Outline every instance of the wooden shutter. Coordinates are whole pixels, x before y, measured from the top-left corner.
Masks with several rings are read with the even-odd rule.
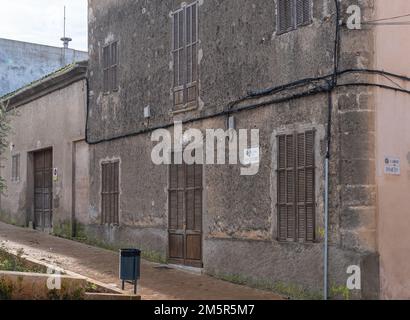
[[[103,49],[103,88],[104,92],[109,92],[110,90],[110,63],[111,57],[110,50],[110,46],[105,46]]]
[[[173,53],[174,69],[174,105],[176,110],[184,108],[188,104],[196,103],[197,99],[197,95],[198,88],[197,84],[198,76],[198,65],[197,63],[198,57],[197,53],[198,49],[198,7],[196,2],[177,11],[173,15]]]
[[[289,135],[282,135],[278,137],[278,169],[277,173],[278,203],[278,237],[280,241],[291,241],[312,242],[315,238],[315,187],[314,140],[314,131],[308,131],[304,133],[297,133]]]
[[[296,25],[299,26],[305,25],[310,23],[311,19],[311,0],[296,0]]]
[[[182,108],[185,103],[185,98],[184,94],[185,82],[186,75],[184,71],[186,66],[185,51],[185,37],[184,33],[185,19],[185,10],[181,9],[173,14],[173,45],[174,77],[174,104],[177,109]]]
[[[306,208],[306,241],[313,242],[315,239],[316,222],[315,213],[316,204],[315,197],[315,160],[314,156],[315,138],[315,131],[310,131],[305,133],[306,158],[305,159],[306,181],[306,186],[305,184],[306,192],[305,204]]]
[[[20,179],[20,155],[14,155],[12,158],[12,181],[19,181]]]
[[[278,33],[283,33],[287,31],[292,30],[294,27],[294,0],[277,0],[278,3],[277,8],[277,13]]]
[[[103,48],[103,89],[105,93],[106,93],[118,90],[118,42],[113,42]]]
[[[198,38],[197,31],[197,5],[198,4],[194,3],[186,8],[186,46],[187,66],[186,71],[187,71],[185,92],[186,98],[186,103],[192,103],[196,102],[197,98],[197,79],[198,75],[197,60],[197,42]]]
[[[278,164],[278,199],[279,201],[278,206],[279,238],[283,241],[290,240],[290,241],[295,239],[296,226],[295,207],[295,165],[294,152],[295,146],[294,135],[284,135],[279,137]]]
[[[102,177],[101,196],[102,220],[102,224],[112,224],[119,225],[119,161],[114,162],[107,162],[102,164]]]
[[[111,91],[116,91],[118,88],[118,78],[117,74],[118,68],[118,42],[113,42],[111,45],[111,61],[110,65],[111,71]]]

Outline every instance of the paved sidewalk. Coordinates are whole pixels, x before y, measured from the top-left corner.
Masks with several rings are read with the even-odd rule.
[[[7,225],[0,222],[0,244],[10,251],[24,250],[24,254],[30,257],[62,268],[99,281],[106,284],[120,286],[118,278],[118,254],[114,252],[72,241],[54,237],[35,231]],[[156,264],[143,261],[142,266],[142,279],[139,285],[139,293],[144,300],[212,300],[235,299],[242,300],[246,299],[255,300],[276,300],[281,298],[272,293],[233,284],[204,275],[198,275],[174,269],[162,268]],[[131,285],[126,288],[131,291]]]

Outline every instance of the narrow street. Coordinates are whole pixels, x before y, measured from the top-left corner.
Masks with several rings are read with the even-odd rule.
[[[13,252],[24,249],[24,255],[59,267],[99,281],[109,285],[116,285],[118,289],[120,285],[118,278],[118,254],[112,251],[105,250],[69,240],[58,238],[32,230],[20,228],[0,223],[0,245],[6,249]],[[272,293],[233,284],[204,275],[198,275],[174,269],[165,268],[157,264],[143,261],[142,266],[142,277],[139,287],[139,292],[143,300],[220,300],[224,299],[235,300],[277,300],[281,298]]]

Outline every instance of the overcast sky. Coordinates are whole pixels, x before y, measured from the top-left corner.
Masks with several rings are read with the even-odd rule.
[[[74,40],[70,44],[70,48],[87,51],[87,0],[0,0],[0,38],[10,39],[43,44],[62,47],[62,43],[60,39],[63,35],[64,5],[66,5],[67,22],[66,29],[66,35]]]

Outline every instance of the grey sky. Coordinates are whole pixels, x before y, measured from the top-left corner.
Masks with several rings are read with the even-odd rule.
[[[62,46],[60,39],[63,35],[63,19],[64,5],[66,5],[67,19],[66,35],[73,39],[69,47],[81,50],[87,51],[87,0],[0,0],[0,38],[5,38],[10,39],[56,46]]]

